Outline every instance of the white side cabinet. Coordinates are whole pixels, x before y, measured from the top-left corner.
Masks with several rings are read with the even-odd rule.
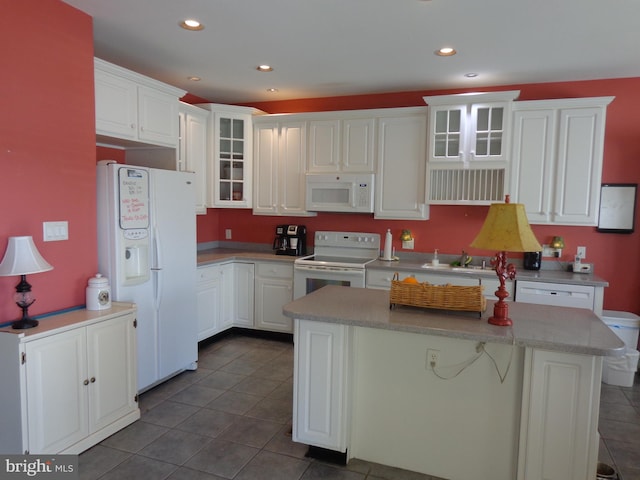
[[[0,330],[0,360],[3,365],[0,376],[3,387],[0,398],[3,415],[0,421],[3,434],[0,440],[0,452],[19,454],[77,454],[96,444],[139,418],[140,414],[137,403],[135,306],[129,304],[114,304],[111,309],[102,311],[77,310],[43,319],[38,327],[24,331],[7,328]]]
[[[179,98],[185,95],[186,91],[173,87],[99,59],[95,57],[94,62],[96,117],[96,134],[100,136],[147,144],[165,146],[174,148],[178,146],[178,110]]]
[[[527,348],[525,352],[525,362],[520,433],[520,442],[517,479],[585,480],[595,478],[598,455],[598,435],[597,431],[602,369],[602,357],[553,352]]]
[[[352,366],[349,357],[351,337],[351,329],[346,325],[326,323],[295,319],[294,366],[294,382],[293,421],[292,439],[297,442],[346,453],[349,430],[349,418],[348,411],[351,400],[349,386],[351,382],[350,370]]]
[[[270,116],[256,119],[254,123],[254,138],[255,154],[254,159],[255,175],[253,214],[260,215],[312,216],[316,214],[307,212],[305,208],[305,174],[307,154],[307,122],[302,120],[289,120],[282,116],[277,122]]]
[[[256,262],[255,279],[255,328],[265,330],[289,333],[293,332],[292,320],[282,314],[282,307],[293,300],[293,264],[270,262]]]
[[[375,206],[374,219],[404,219],[423,220],[428,218],[429,210],[426,201],[426,159],[427,111],[425,107],[393,109],[377,118],[377,172],[375,190]]]
[[[208,205],[207,198],[207,139],[209,112],[198,107],[181,102],[179,106],[179,136],[178,161],[178,170],[194,172],[196,184],[196,214],[205,214]]]
[[[596,97],[590,98],[515,102],[513,115],[512,168],[511,191],[513,200],[525,204],[529,223],[536,224],[577,225],[597,225],[602,167],[606,108],[614,97]]]

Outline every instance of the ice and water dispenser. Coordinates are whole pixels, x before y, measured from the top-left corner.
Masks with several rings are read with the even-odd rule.
[[[127,168],[119,169],[119,203],[120,217],[119,221],[120,233],[120,251],[118,255],[121,266],[118,270],[123,276],[119,280],[121,285],[129,286],[144,283],[150,279],[150,244],[151,240],[149,210],[149,179],[147,170]]]

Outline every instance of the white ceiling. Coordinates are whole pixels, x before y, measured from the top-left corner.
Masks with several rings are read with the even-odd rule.
[[[235,103],[403,91],[424,90],[640,76],[640,0],[225,0],[63,0],[94,17],[95,56],[181,88],[215,103]],[[194,33],[177,27],[184,18],[198,18],[207,28]],[[451,58],[436,57],[433,52],[443,46],[453,46],[459,53]],[[257,64],[271,64],[275,70],[266,74],[256,71]],[[477,79],[463,77],[468,72],[478,73]],[[188,81],[189,76],[202,77],[200,82]],[[271,87],[279,89],[277,93],[266,92]]]

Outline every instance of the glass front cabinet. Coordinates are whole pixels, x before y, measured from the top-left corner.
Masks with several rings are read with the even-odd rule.
[[[211,111],[210,143],[209,147],[211,163],[208,196],[211,207],[242,208],[252,208],[252,164],[253,160],[252,141],[252,115],[261,113],[252,108],[215,104],[198,105]]]

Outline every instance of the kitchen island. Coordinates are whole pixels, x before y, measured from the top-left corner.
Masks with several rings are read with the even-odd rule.
[[[346,459],[359,458],[454,480],[503,479],[595,479],[598,448],[597,427],[603,355],[623,355],[624,345],[594,313],[588,310],[513,303],[509,305],[514,327],[498,327],[486,323],[493,306],[491,301],[482,316],[402,307],[390,310],[388,291],[328,286],[284,306],[284,314],[295,319],[294,401],[293,440],[344,454]]]

